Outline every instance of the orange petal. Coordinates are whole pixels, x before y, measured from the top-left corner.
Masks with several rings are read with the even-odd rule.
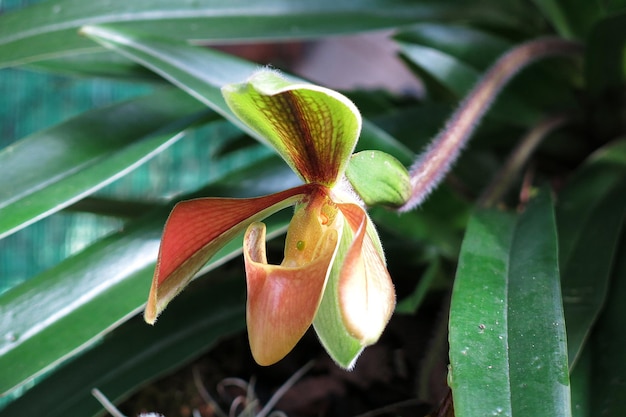
[[[315,252],[317,256],[309,262],[295,267],[280,265],[268,265],[265,252],[265,225],[261,223],[254,223],[249,226],[244,239],[244,256],[246,268],[248,298],[247,303],[247,323],[250,346],[254,359],[261,365],[270,365],[278,361],[288,354],[310,326],[319,306],[330,268],[338,243],[338,230],[329,227],[318,241]]]
[[[163,235],[157,264],[144,317],[148,323],[153,323],[169,301],[181,291],[204,264],[224,245],[252,222],[260,220],[281,209],[295,203],[316,187],[309,185],[305,185],[263,197],[247,199],[219,198],[206,198],[187,201],[177,204],[171,213],[166,223]]]
[[[365,345],[374,344],[380,336],[391,316],[395,305],[395,291],[389,274],[386,268],[382,252],[378,250],[370,234],[375,232],[366,213],[360,206],[353,204],[338,204],[341,210],[355,234],[354,239],[346,255],[339,279],[339,301],[344,323],[348,331]]]

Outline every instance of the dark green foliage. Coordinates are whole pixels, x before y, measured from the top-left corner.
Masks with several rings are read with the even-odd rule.
[[[407,299],[398,301],[400,313],[415,312],[430,291],[453,289],[449,326],[451,385],[458,417],[494,415],[534,416],[619,416],[623,413],[625,369],[623,327],[626,268],[624,221],[626,213],[626,36],[626,3],[618,1],[558,0],[511,1],[485,0],[419,0],[282,1],[270,0],[127,1],[92,2],[65,0],[24,5],[9,1],[0,14],[0,67],[18,67],[0,70],[0,400],[0,415],[94,415],[102,410],[88,392],[97,385],[114,401],[129,395],[142,384],[204,352],[221,337],[244,329],[244,271],[223,263],[240,253],[240,240],[234,240],[164,314],[154,330],[138,317],[147,296],[162,228],[170,208],[181,199],[200,196],[254,196],[285,189],[298,181],[269,150],[253,141],[225,105],[219,90],[224,83],[242,81],[259,65],[191,42],[317,39],[334,34],[348,34],[391,27],[403,61],[424,81],[425,95],[419,100],[364,90],[351,95],[367,117],[359,148],[388,151],[406,166],[437,131],[458,102],[499,55],[522,42],[548,35],[580,41],[587,48],[580,59],[550,58],[521,72],[499,97],[445,183],[418,209],[401,215],[377,206],[370,213],[382,234],[390,272],[410,271],[393,277]],[[566,123],[548,135],[525,165],[525,178],[516,178],[496,208],[479,207],[477,201],[526,132],[552,115],[564,115]],[[290,218],[283,212],[269,221],[267,231],[279,236]]]

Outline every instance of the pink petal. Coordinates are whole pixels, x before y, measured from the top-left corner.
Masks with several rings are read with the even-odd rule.
[[[353,204],[340,204],[339,207],[355,234],[353,242],[348,251],[343,264],[339,280],[339,301],[343,319],[348,331],[365,345],[376,343],[392,314],[395,304],[395,293],[393,285],[382,255],[377,249],[369,233],[376,233],[365,212],[360,206]]]
[[[304,185],[263,197],[247,199],[219,198],[205,198],[182,202],[176,205],[167,220],[162,238],[157,264],[144,317],[148,323],[153,323],[169,301],[183,289],[202,266],[225,244],[248,225],[298,201],[316,187],[309,185]]]

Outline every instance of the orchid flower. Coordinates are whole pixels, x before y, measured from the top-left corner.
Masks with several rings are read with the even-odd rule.
[[[170,300],[182,290],[199,270],[224,244],[246,229],[243,246],[247,285],[246,319],[250,345],[254,359],[261,365],[272,365],[289,353],[312,324],[327,352],[342,367],[351,368],[364,347],[377,342],[395,307],[395,294],[377,233],[355,189],[363,194],[364,182],[377,181],[371,178],[359,179],[368,173],[361,162],[382,157],[387,167],[391,157],[372,152],[356,157],[347,179],[345,174],[361,130],[361,117],[354,103],[335,91],[301,82],[292,82],[273,71],[261,70],[244,83],[223,86],[222,93],[232,112],[246,125],[273,147],[303,181],[303,185],[270,195],[246,199],[222,198],[203,198],[182,202],[175,206],[166,223],[145,315],[146,321],[152,324]],[[295,206],[293,218],[289,225],[285,241],[284,258],[280,265],[268,264],[266,257],[265,226],[261,220],[288,206]],[[409,196],[408,177],[401,188],[398,206]],[[373,194],[379,193],[385,187],[369,184]]]

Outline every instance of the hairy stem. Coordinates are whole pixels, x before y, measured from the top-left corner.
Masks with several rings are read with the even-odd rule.
[[[398,210],[402,212],[411,210],[421,204],[428,195],[441,181],[458,157],[461,151],[496,97],[511,78],[520,70],[538,60],[547,57],[565,55],[579,55],[582,51],[582,46],[578,43],[556,38],[543,38],[519,45],[502,56],[496,62],[470,92],[450,118],[442,131],[438,134],[427,148],[416,160],[410,170],[412,193],[410,199]]]

